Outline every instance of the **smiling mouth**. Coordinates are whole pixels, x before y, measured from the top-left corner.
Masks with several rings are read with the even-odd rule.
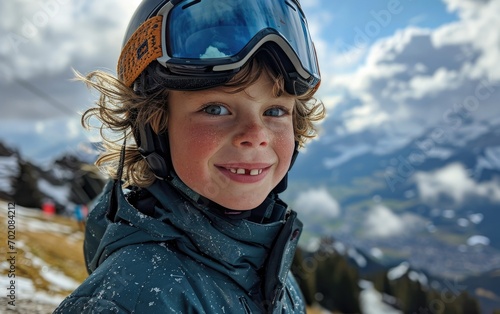
[[[252,169],[234,168],[227,168],[231,173],[241,175],[245,175],[256,176],[262,173],[263,171],[263,169]]]

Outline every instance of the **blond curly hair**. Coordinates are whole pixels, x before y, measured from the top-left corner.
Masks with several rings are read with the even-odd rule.
[[[102,123],[99,127],[105,150],[96,161],[96,165],[113,179],[117,179],[121,151],[125,140],[122,180],[124,181],[124,186],[131,186],[146,187],[152,184],[156,178],[139,152],[133,136],[136,126],[149,123],[155,132],[159,133],[167,129],[168,113],[168,88],[162,88],[150,93],[137,93],[114,76],[106,72],[98,70],[84,76],[76,72],[77,79],[82,81],[90,88],[94,88],[100,94],[95,106],[84,112],[81,119],[82,124],[86,129],[91,127],[91,118],[95,117]],[[317,127],[313,124],[325,118],[325,109],[322,102],[314,98],[315,90],[311,90],[303,95],[296,96],[293,120],[295,139],[302,148],[306,141],[313,138],[317,135]],[[273,94],[279,96],[286,92],[282,75],[276,73],[268,63],[259,58],[255,57],[246,65],[228,82],[224,86],[229,87],[232,92],[238,92],[253,84],[262,74],[267,75],[274,81]]]

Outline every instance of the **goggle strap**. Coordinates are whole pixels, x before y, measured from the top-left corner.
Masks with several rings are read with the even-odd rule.
[[[161,33],[163,16],[155,16],[146,21],[135,31],[126,44],[122,51],[118,61],[117,72],[118,77],[126,86],[131,87],[134,82],[150,63],[163,55],[162,50]]]

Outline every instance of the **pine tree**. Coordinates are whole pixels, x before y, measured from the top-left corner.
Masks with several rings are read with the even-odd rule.
[[[384,294],[390,295],[394,295],[393,294],[391,286],[391,283],[387,276],[388,272],[384,271],[370,276],[373,283],[376,290]]]
[[[408,310],[408,312],[412,313],[416,312],[421,308],[425,307],[427,303],[427,297],[426,293],[419,282],[410,281],[409,284],[409,294],[407,297],[407,303],[406,307]]]
[[[349,265],[347,260],[343,257],[337,264],[338,269],[337,269],[336,273],[338,277],[337,285],[338,289],[336,297],[336,302],[338,310],[344,313],[359,313],[360,311],[359,299],[360,289],[358,285],[359,279],[357,271]]]
[[[337,286],[334,280],[334,272],[339,271],[336,267],[335,259],[332,254],[328,254],[325,259],[318,261],[318,265],[315,278],[316,283],[316,287],[317,293],[322,297],[318,301],[321,305],[327,309],[332,311],[336,309],[336,305],[335,301],[336,295],[336,290]]]
[[[315,297],[316,291],[316,284],[315,279],[316,265],[313,257],[309,256],[309,254],[298,247],[295,254],[292,265],[291,270],[295,277],[303,295],[305,299],[307,305],[311,305],[316,303]]]
[[[480,314],[481,312],[480,306],[477,300],[473,298],[465,291],[460,295],[459,299],[461,308],[464,309],[461,311],[465,314],[465,313],[470,314]]]
[[[322,306],[331,311],[337,311],[345,313],[360,313],[359,296],[360,289],[358,286],[359,276],[356,270],[349,265],[347,260],[344,256],[340,256],[333,251],[327,255],[323,254],[326,258],[319,262],[316,274],[316,285],[317,291],[324,297],[319,302]]]

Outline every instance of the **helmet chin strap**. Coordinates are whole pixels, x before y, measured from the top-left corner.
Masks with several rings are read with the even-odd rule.
[[[149,123],[143,126],[139,126],[134,133],[134,136],[140,153],[157,179],[167,181],[171,181],[175,172],[171,158],[168,131],[165,131],[159,134],[156,134]],[[298,143],[296,140],[291,160],[289,169],[283,178],[272,191],[277,194],[284,192],[286,190],[288,181],[288,172],[293,165],[299,152],[298,151]]]
[[[156,134],[148,122],[145,126],[138,126],[134,135],[138,148],[138,150],[150,168],[153,173],[158,179],[168,181],[172,180],[171,171],[173,168],[170,152],[169,140],[167,131],[161,132],[160,134]]]

